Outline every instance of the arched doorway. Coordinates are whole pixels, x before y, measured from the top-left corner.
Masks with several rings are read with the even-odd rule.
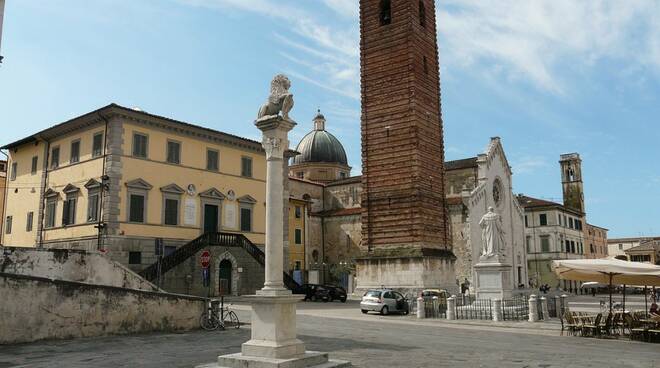
[[[219,269],[219,287],[218,291],[220,292],[223,287],[227,289],[224,290],[224,295],[232,295],[232,262],[228,259],[224,259],[220,262]],[[224,283],[223,280],[227,280]]]

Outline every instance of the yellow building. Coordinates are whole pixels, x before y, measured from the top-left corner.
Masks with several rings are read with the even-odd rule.
[[[155,261],[155,239],[162,238],[166,254],[206,232],[242,233],[254,244],[263,246],[265,226],[265,188],[266,162],[261,143],[210,129],[112,104],[62,123],[3,147],[9,151],[7,191],[5,217],[12,225],[4,227],[2,243],[9,246],[74,248],[106,251],[111,258],[139,270]]]
[[[6,191],[7,167],[7,161],[0,161],[0,229],[4,229],[3,225],[5,217],[4,214],[4,206]],[[0,241],[0,245],[3,245],[2,241]],[[0,234],[0,240],[3,238]]]
[[[303,271],[306,269],[305,264],[305,241],[305,224],[307,216],[307,202],[303,200],[291,198],[289,202],[289,265],[288,270],[292,271],[297,270]]]

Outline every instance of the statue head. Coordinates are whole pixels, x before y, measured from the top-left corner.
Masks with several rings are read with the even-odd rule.
[[[491,213],[495,212],[494,211],[494,208],[491,206],[488,207],[488,212]]]
[[[287,94],[290,87],[291,83],[287,76],[281,74],[277,74],[271,82],[271,97],[280,97]]]

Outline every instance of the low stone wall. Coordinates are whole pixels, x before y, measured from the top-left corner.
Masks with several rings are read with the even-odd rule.
[[[205,298],[100,285],[93,285],[77,282],[55,280],[39,277],[0,273],[0,344],[22,343],[45,339],[60,339],[161,331],[191,330],[199,327],[199,317],[205,309]]]
[[[3,247],[0,259],[0,272],[21,275],[38,277],[91,284],[152,291],[161,291],[155,285],[145,280],[138,275],[121,264],[96,251],[65,249],[43,249],[8,247]]]

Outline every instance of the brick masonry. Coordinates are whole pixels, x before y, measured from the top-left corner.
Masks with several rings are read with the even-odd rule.
[[[451,249],[448,230],[444,193],[443,167],[444,156],[440,98],[438,53],[435,22],[435,6],[433,0],[422,0],[425,10],[425,21],[422,27],[419,3],[415,1],[391,1],[391,24],[382,25],[380,19],[380,0],[361,0],[360,4],[361,22],[362,147],[363,167],[362,219],[363,247],[370,255],[385,251],[390,255],[399,253],[408,254],[415,248],[420,255],[423,249],[447,251]]]

